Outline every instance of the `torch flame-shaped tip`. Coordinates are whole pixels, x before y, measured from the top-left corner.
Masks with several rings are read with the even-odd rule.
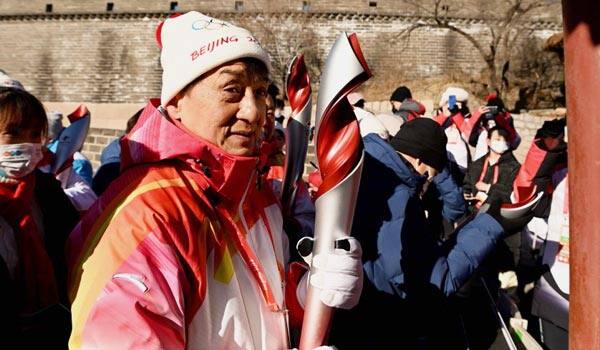
[[[304,55],[300,54],[293,59],[288,68],[286,86],[286,92],[292,109],[292,113],[298,113],[307,103],[311,93],[310,79],[304,59]]]
[[[362,140],[354,111],[347,99],[347,95],[370,77],[371,73],[362,54],[356,35],[343,33],[334,43],[322,72],[317,107],[317,120],[316,151],[323,182],[318,191],[318,197],[315,202],[316,212],[313,254],[317,255],[326,252],[331,253],[335,239],[350,235],[364,158]],[[303,350],[310,350],[325,344],[333,310],[320,301],[319,291],[309,286],[305,307],[305,311],[299,348]],[[319,270],[313,265],[311,269],[311,274]]]
[[[320,101],[326,105],[320,117],[316,139],[317,158],[324,183],[318,189],[317,198],[330,190],[338,184],[355,168],[361,157],[362,151],[362,141],[357,120],[352,107],[345,96],[371,77],[371,72],[362,53],[356,34],[352,34],[340,36],[328,58],[321,81],[322,87],[336,87],[336,91],[325,91],[330,100]],[[345,77],[340,75],[344,73],[344,63],[349,66],[348,72]],[[343,58],[350,58],[350,63],[344,62],[334,62]]]
[[[311,100],[311,92],[310,80],[306,66],[302,55],[298,55],[293,58],[288,67],[286,79],[286,91],[292,110],[286,129],[286,158],[281,200],[284,212],[289,214],[296,195],[297,186],[297,182],[302,176],[308,143],[308,135],[312,105]]]

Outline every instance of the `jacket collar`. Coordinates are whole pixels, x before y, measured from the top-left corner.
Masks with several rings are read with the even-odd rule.
[[[403,159],[401,155],[395,151],[393,147],[386,141],[374,134],[369,134],[363,138],[365,143],[372,143],[378,145],[383,154],[374,154],[370,152],[373,157],[384,164],[395,172],[399,179],[412,190],[416,191],[420,183],[420,176],[414,172],[411,166],[407,164],[407,161]],[[367,150],[372,150],[374,147],[366,147]]]
[[[121,139],[122,157],[122,171],[134,165],[160,162],[165,160],[174,159],[180,160],[186,163],[197,173],[203,174],[208,183],[218,194],[236,202],[242,198],[249,182],[255,180],[258,163],[258,157],[250,157],[236,156],[226,153],[218,147],[202,139],[188,131],[181,123],[168,117],[165,112],[159,109],[159,99],[153,99],[147,104],[134,128]]]

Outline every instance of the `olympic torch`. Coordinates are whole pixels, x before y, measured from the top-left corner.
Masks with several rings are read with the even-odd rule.
[[[312,102],[310,80],[304,60],[303,55],[299,55],[294,57],[288,67],[286,78],[286,90],[292,111],[286,126],[286,158],[282,189],[281,200],[283,211],[286,215],[290,215],[297,191],[297,183],[302,176],[307,151]]]
[[[351,229],[364,157],[363,145],[359,130],[358,122],[351,106],[345,96],[371,77],[371,73],[362,54],[356,34],[343,33],[338,37],[329,54],[321,75],[317,105],[316,153],[323,181],[318,191],[315,203],[316,213],[313,255],[328,252],[333,252],[335,240],[347,236]],[[326,343],[333,310],[320,301],[317,291],[310,285],[308,289],[299,350],[311,350]],[[311,266],[311,274],[316,273],[316,268]]]

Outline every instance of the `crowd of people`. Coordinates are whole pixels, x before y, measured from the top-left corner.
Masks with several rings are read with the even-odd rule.
[[[51,112],[19,82],[0,72],[0,281],[0,333],[7,348],[198,349],[285,349],[297,346],[308,288],[314,288],[321,302],[336,309],[325,348],[488,349],[503,346],[502,328],[515,319],[549,350],[568,348],[569,241],[566,119],[546,121],[533,140],[522,165],[512,153],[522,144],[511,115],[497,92],[485,96],[485,104],[470,113],[468,91],[458,87],[446,88],[431,118],[405,85],[398,88],[390,96],[391,114],[369,113],[364,96],[356,91],[346,96],[357,117],[365,154],[352,228],[331,252],[315,256],[297,247],[315,232],[315,196],[323,179],[317,170],[298,183],[292,209],[284,211],[279,200],[284,179],[286,118],[279,90],[270,79],[270,57],[249,31],[194,11],[167,19],[156,29],[163,71],[161,94],[128,120],[126,132],[103,150],[101,165],[95,173],[77,144],[66,162],[56,165],[66,130],[59,112]],[[535,209],[513,218],[502,214],[502,208],[525,203],[543,192]],[[68,116],[71,125],[91,114],[83,105]],[[318,267],[318,273],[309,276],[309,263]],[[211,51],[199,49],[213,44]]]

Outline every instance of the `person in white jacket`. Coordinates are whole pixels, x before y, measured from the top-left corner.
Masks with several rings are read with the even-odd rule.
[[[546,346],[551,349],[568,349],[568,341],[569,295],[570,291],[569,284],[569,239],[570,235],[568,193],[568,172],[566,168],[554,174],[553,179],[557,184],[553,194],[548,223],[548,229],[543,252],[542,264],[548,266],[549,270],[540,279],[535,286],[532,308],[532,313],[541,319],[541,332]]]
[[[387,130],[380,120],[372,113],[364,109],[365,105],[365,98],[360,92],[353,92],[347,95],[348,100],[353,107],[357,119],[359,123],[359,128],[361,136],[363,137],[369,134],[374,133],[383,139],[388,140],[390,136]]]

